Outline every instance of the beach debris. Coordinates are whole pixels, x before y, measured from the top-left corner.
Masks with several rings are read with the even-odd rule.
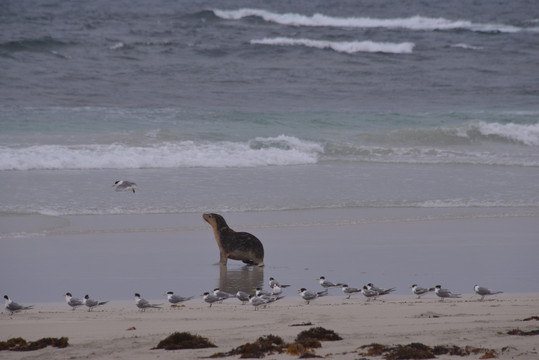
[[[539,329],[536,330],[524,331],[517,328],[515,329],[510,330],[506,333],[509,335],[528,336],[530,336],[539,335]]]
[[[126,331],[132,331],[136,330],[136,327],[134,326],[131,327],[126,329]]]
[[[431,348],[421,343],[411,343],[407,345],[398,345],[390,349],[388,353],[384,356],[386,360],[409,359],[428,359],[435,358],[435,356],[431,350]]]
[[[380,356],[385,352],[388,350],[388,346],[377,343],[372,343],[370,344],[361,346],[360,349],[367,349],[366,352],[361,353],[362,356]]]
[[[287,345],[280,336],[271,335],[262,336],[252,343],[247,343],[231,350],[225,353],[222,352],[211,355],[210,358],[217,358],[240,355],[240,358],[263,358],[266,354],[281,353],[287,349]]]
[[[328,330],[321,327],[316,327],[300,332],[297,336],[294,343],[286,343],[278,336],[272,335],[268,335],[260,337],[253,343],[247,343],[225,353],[221,352],[211,355],[210,358],[217,358],[240,355],[240,358],[263,358],[266,354],[281,353],[285,352],[291,355],[295,355],[301,358],[308,358],[319,357],[312,352],[312,349],[321,347],[321,341],[333,341],[342,340],[342,338],[332,330]]]
[[[420,315],[415,315],[414,318],[438,318],[443,317],[448,315],[445,315],[437,313],[431,311],[427,311],[427,312],[419,314]]]
[[[293,324],[289,325],[289,326],[293,327],[300,326],[312,326],[313,324],[313,323],[309,321],[310,322],[305,322]]]
[[[158,349],[172,350],[185,349],[198,349],[205,348],[218,347],[206,338],[186,332],[174,332],[166,338],[160,341],[158,345],[151,350]]]
[[[538,320],[539,322],[539,316],[533,316],[526,318],[521,321],[525,321]]]
[[[310,329],[300,332],[297,336],[295,340],[297,343],[301,343],[303,344],[313,339],[320,341],[337,341],[342,340],[342,337],[340,336],[332,330],[329,330],[322,327],[314,327]]]
[[[46,347],[51,346],[59,348],[64,348],[69,346],[67,337],[55,338],[42,338],[36,341],[31,341],[29,342],[19,336],[18,338],[12,338],[6,341],[0,341],[0,351],[4,350],[15,351],[33,351],[41,349]]]
[[[359,354],[365,356],[382,356],[383,354],[385,360],[416,359],[430,359],[435,358],[440,355],[465,356],[483,354],[479,359],[484,359],[497,358],[498,355],[495,349],[476,348],[471,346],[461,347],[453,345],[439,345],[431,347],[420,343],[412,343],[405,345],[401,345],[389,346],[376,343],[371,343],[373,344],[363,345],[358,349],[365,350]]]

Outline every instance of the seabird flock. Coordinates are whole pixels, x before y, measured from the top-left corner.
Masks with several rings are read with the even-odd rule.
[[[226,292],[218,288],[205,292],[200,295],[210,308],[214,304],[223,302],[228,299],[235,298],[243,304],[251,304],[255,310],[266,307],[270,304],[284,298],[283,290],[291,285],[280,284],[273,277],[269,277],[269,283],[271,290],[265,290],[261,288],[253,289],[250,293],[239,290],[234,294]],[[299,295],[307,304],[316,299],[329,295],[329,289],[340,288],[346,299],[350,299],[352,295],[362,294],[368,302],[375,300],[379,297],[395,292],[395,288],[379,288],[370,283],[360,288],[351,287],[344,283],[332,283],[323,276],[317,279],[323,289],[319,291],[302,288],[297,291]],[[442,302],[447,298],[461,298],[461,294],[455,293],[438,285],[428,288],[421,287],[414,283],[411,287],[412,293],[419,298],[432,292],[439,297]],[[82,300],[75,297],[68,291],[64,296],[67,304],[73,311],[78,307],[87,307],[90,311],[109,302],[91,299],[87,293]],[[13,301],[9,296],[5,295],[5,309],[12,315],[17,312],[33,309],[33,305],[25,306]],[[142,312],[152,308],[160,309],[164,304],[153,304],[141,297],[140,293],[135,293],[135,305]],[[184,297],[177,295],[171,291],[164,293],[171,307],[179,307],[181,303],[194,299],[194,296]],[[500,291],[495,291],[475,284],[473,292],[480,297],[479,301],[483,301],[486,296],[504,293]]]

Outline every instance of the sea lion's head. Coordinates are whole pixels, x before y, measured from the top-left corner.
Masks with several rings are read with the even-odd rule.
[[[224,228],[228,228],[228,226],[225,220],[221,215],[213,213],[204,213],[202,216],[204,220],[208,223],[215,229],[220,231]]]

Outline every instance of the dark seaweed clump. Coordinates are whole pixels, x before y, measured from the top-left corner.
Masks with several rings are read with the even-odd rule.
[[[0,342],[0,351],[4,350],[17,351],[33,351],[41,349],[46,347],[51,346],[59,348],[64,348],[68,346],[68,337],[54,338],[43,338],[36,341],[31,341],[29,342],[19,336],[18,338],[12,338],[4,342]]]
[[[152,349],[178,350],[179,349],[199,349],[204,348],[217,347],[206,338],[201,337],[197,335],[193,335],[188,332],[175,332],[164,339],[160,341],[158,345]]]
[[[301,343],[308,339],[315,339],[321,341],[338,341],[343,339],[339,335],[332,330],[329,330],[322,327],[315,327],[308,330],[303,331],[298,334],[295,340],[296,342]]]
[[[392,347],[389,351],[384,357],[387,360],[410,359],[430,359],[435,358],[435,355],[432,353],[431,348],[421,343],[411,343],[407,345],[399,345]]]
[[[482,359],[496,358],[497,354],[495,350],[484,349],[466,346],[464,348],[452,345],[439,345],[432,347],[419,343],[411,343],[407,345],[388,346],[375,343],[366,345],[359,348],[367,350],[360,355],[365,356],[379,356],[383,355],[384,359],[389,360],[420,359],[432,359],[439,355],[468,356],[472,354],[483,354]]]
[[[518,329],[514,329],[507,332],[508,336],[509,335],[528,336],[539,335],[539,329],[537,330],[524,331],[517,328]]]
[[[255,342],[251,343],[247,343],[231,350],[225,353],[217,353],[211,356],[211,358],[216,358],[223,357],[240,355],[240,358],[263,358],[266,354],[281,353],[286,349],[286,345],[282,338],[278,336],[272,335],[266,335],[258,338]]]
[[[252,343],[247,343],[225,353],[216,353],[210,357],[215,358],[240,355],[240,358],[263,358],[266,354],[281,353],[285,352],[291,355],[297,355],[301,358],[312,358],[319,357],[309,350],[321,347],[321,341],[331,341],[342,340],[342,338],[332,330],[328,330],[321,327],[316,327],[302,332],[296,336],[295,343],[286,343],[278,336],[272,335],[262,336]]]

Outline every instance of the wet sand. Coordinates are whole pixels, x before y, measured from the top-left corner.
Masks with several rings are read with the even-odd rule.
[[[274,212],[222,213],[233,230],[251,232],[261,239],[265,248],[265,268],[255,268],[230,260],[227,267],[218,266],[219,252],[210,226],[202,220],[201,214],[181,214],[90,216],[66,216],[20,215],[0,216],[1,228],[0,276],[2,292],[23,303],[55,302],[63,300],[63,294],[70,292],[81,299],[85,294],[104,300],[130,300],[136,291],[146,297],[160,297],[163,292],[170,291],[186,296],[197,295],[217,287],[233,292],[238,290],[249,291],[257,287],[267,287],[268,277],[274,277],[296,289],[318,287],[316,278],[323,276],[336,283],[343,282],[357,288],[371,282],[382,287],[397,287],[396,294],[409,294],[409,286],[415,282],[425,287],[440,284],[456,292],[471,293],[475,283],[510,293],[539,293],[537,253],[539,255],[539,216],[526,209],[415,209],[365,209]]]

